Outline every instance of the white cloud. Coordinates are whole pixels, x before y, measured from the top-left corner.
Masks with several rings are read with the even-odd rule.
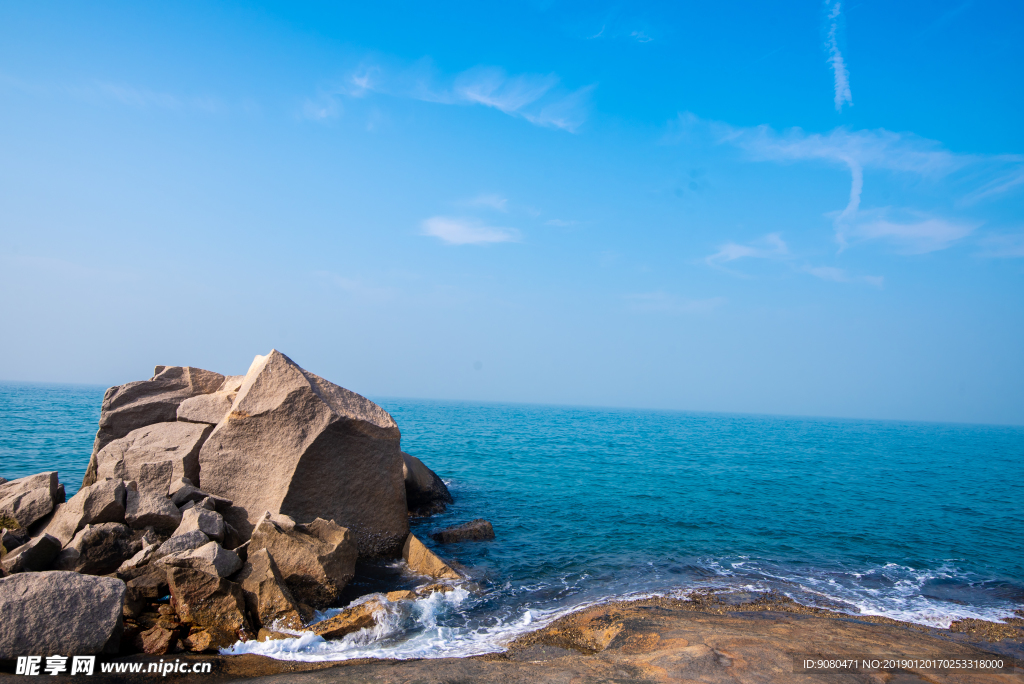
[[[972,233],[978,227],[977,223],[954,221],[917,214],[906,220],[901,221],[889,219],[887,210],[874,210],[863,214],[849,226],[849,233],[852,238],[866,240],[884,240],[893,244],[902,252],[912,254],[922,254],[942,250]]]
[[[644,43],[653,41],[653,39],[643,31],[639,30],[635,30],[630,33],[630,36],[638,42]]]
[[[725,268],[721,265],[743,258],[768,259],[776,259],[785,258],[789,252],[787,246],[778,233],[773,233],[749,244],[739,244],[732,242],[727,243],[721,247],[719,251],[706,257],[705,261],[708,265],[728,271],[738,275],[743,275]]]
[[[459,245],[496,243],[518,241],[518,232],[510,228],[490,226],[472,218],[435,216],[427,219],[422,224],[423,234],[429,236],[436,237],[449,244]]]
[[[648,312],[657,312],[675,314],[689,314],[709,312],[723,305],[727,300],[723,297],[719,297],[697,300],[678,297],[661,291],[630,295],[625,297],[633,310]]]
[[[838,39],[841,5],[838,1],[833,3],[829,0],[825,0],[829,10],[827,19],[830,23],[827,41],[829,56],[828,60],[834,72],[834,101],[836,111],[841,111],[844,103],[852,106],[853,102],[849,82],[849,74],[838,45]]]

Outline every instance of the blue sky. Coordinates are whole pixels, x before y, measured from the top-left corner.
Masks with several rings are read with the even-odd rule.
[[[155,364],[190,364],[229,373],[244,372],[252,356],[277,347],[314,372],[366,395],[1024,424],[1024,91],[1024,5],[1007,2],[814,2],[797,3],[459,4],[0,3],[0,379],[114,384],[145,377]]]

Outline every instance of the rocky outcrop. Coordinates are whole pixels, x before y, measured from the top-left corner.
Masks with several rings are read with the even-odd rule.
[[[337,600],[341,591],[354,575],[357,550],[349,531],[331,521],[317,519],[306,525],[296,524],[293,519],[283,516],[266,516],[255,528],[248,549],[248,556],[253,559],[259,550],[266,549],[273,556],[284,582],[297,600],[317,608],[325,607]]]
[[[385,609],[379,600],[371,599],[347,609],[335,616],[312,625],[309,629],[318,635],[328,640],[339,639],[349,634],[365,628],[371,628],[375,626],[379,615],[383,613]]]
[[[134,430],[157,423],[175,421],[178,407],[187,398],[217,391],[224,383],[224,375],[192,367],[156,366],[151,380],[134,382],[110,388],[106,392],[102,404],[99,425],[89,466],[83,482],[83,488],[96,482],[98,470],[97,453],[112,441],[124,437]]]
[[[418,574],[438,579],[444,579],[459,580],[464,578],[460,574],[448,565],[432,552],[414,535],[409,534],[403,548],[402,556],[411,571]]]
[[[120,438],[112,441],[101,449],[96,456],[98,478],[110,477],[136,481],[139,491],[146,491],[167,496],[172,482],[184,476],[194,483],[199,482],[199,450],[212,429],[211,425],[180,422],[164,422],[141,427]]]
[[[409,454],[403,452],[403,474],[408,511],[417,516],[425,516],[446,511],[447,504],[453,503],[452,497],[443,481],[429,468],[417,458]]]
[[[396,556],[408,530],[399,428],[387,412],[367,399],[305,371],[277,350],[254,360],[227,417],[216,426],[199,453],[203,490],[232,500],[235,506],[226,513],[228,522],[247,537],[265,511],[285,514],[304,522],[318,517],[331,519],[352,531],[361,556]]]
[[[211,636],[208,648],[218,648],[227,646],[239,640],[247,640],[253,634],[245,614],[245,602],[240,586],[223,578],[196,569],[172,567],[166,572],[174,609],[182,622],[206,631]]]
[[[131,489],[127,491],[126,500],[125,522],[133,529],[140,530],[151,528],[159,532],[170,533],[177,529],[182,520],[182,514],[170,499],[155,492],[145,491],[141,492]]]
[[[6,555],[0,563],[0,567],[8,574],[46,570],[61,550],[61,543],[58,539],[51,535],[43,533],[25,543]]]
[[[53,517],[46,526],[45,531],[60,540],[61,544],[67,544],[84,526],[111,522],[124,523],[126,496],[126,489],[121,479],[104,479],[82,489],[65,503],[60,505]]]
[[[125,525],[118,523],[104,523],[97,525],[88,525],[77,533],[73,539],[60,551],[53,563],[53,570],[72,571],[92,575],[103,575],[115,572],[120,566],[136,552],[137,546],[133,547],[130,529]]]
[[[477,519],[458,526],[449,527],[430,534],[431,539],[439,543],[453,543],[465,541],[478,541],[493,540],[495,536],[491,523],[483,519]]]
[[[287,586],[270,552],[266,548],[262,548],[251,555],[236,579],[242,588],[250,615],[258,628],[284,627],[298,630],[312,618],[312,611],[295,600],[294,596]]]
[[[0,516],[15,519],[20,527],[27,528],[51,513],[58,502],[59,496],[58,487],[59,487],[57,471],[51,471],[0,483]]]
[[[0,660],[8,660],[22,655],[59,654],[68,656],[117,652],[123,627],[122,608],[126,588],[125,583],[117,579],[87,576],[72,572],[41,572],[16,575],[0,579],[0,647]]]

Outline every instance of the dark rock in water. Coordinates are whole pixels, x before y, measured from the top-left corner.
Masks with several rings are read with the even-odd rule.
[[[122,609],[126,589],[123,581],[117,579],[82,575],[77,573],[52,571],[17,575],[0,579],[0,647],[0,660],[9,660],[23,655],[58,654],[66,656],[117,652],[123,628]]]
[[[247,538],[265,512],[282,513],[305,523],[319,517],[332,520],[351,531],[361,556],[396,556],[408,531],[399,429],[389,414],[369,400],[306,371],[276,350],[254,360],[229,414],[218,424],[200,451],[201,485],[206,492],[232,500],[235,505],[224,513],[228,522]]]
[[[111,441],[96,454],[97,478],[113,477],[136,481],[138,490],[164,496],[168,495],[172,482],[184,477],[195,483],[199,481],[199,450],[213,428],[209,425],[177,422],[164,422],[141,427],[118,439]]]
[[[430,534],[431,538],[440,543],[452,543],[466,541],[474,541],[493,540],[495,536],[491,523],[483,519],[477,519],[470,522],[440,530]]]
[[[443,481],[429,468],[417,458],[409,454],[403,452],[403,473],[408,511],[417,516],[425,516],[445,512],[447,504],[454,503],[451,495]]]
[[[51,513],[58,502],[59,496],[58,474],[55,470],[0,483],[0,517],[13,519],[22,528],[27,528]]]
[[[244,597],[240,586],[225,579],[191,568],[172,568],[168,570],[167,575],[173,606],[182,622],[207,631],[211,636],[210,648],[226,647],[238,640],[251,638],[252,631],[245,613]]]
[[[10,553],[6,555],[0,564],[5,572],[12,575],[18,573],[42,571],[48,569],[53,561],[61,550],[61,542],[51,535],[45,533],[37,537],[33,538]]]
[[[82,489],[64,504],[59,505],[53,517],[46,526],[45,531],[57,538],[65,545],[85,526],[111,522],[124,523],[126,496],[126,489],[121,479],[104,479]]]
[[[300,629],[313,615],[303,604],[298,603],[287,586],[270,552],[264,547],[253,553],[235,579],[242,587],[249,613],[255,621],[255,627],[268,628],[276,623],[292,629]]]
[[[325,607],[336,601],[345,585],[353,578],[357,552],[351,533],[333,522],[319,519],[305,525],[299,525],[285,515],[266,517],[255,528],[247,551],[249,558],[255,559],[258,550],[265,549],[270,552],[285,583],[297,600],[317,608]]]
[[[106,391],[101,408],[101,414],[91,460],[82,487],[92,484],[97,480],[98,466],[96,458],[99,451],[112,441],[124,437],[134,430],[156,423],[175,421],[178,407],[187,398],[218,391],[226,378],[220,374],[192,367],[157,366],[150,380],[133,382],[110,388]]]
[[[57,556],[53,564],[53,570],[71,571],[93,575],[103,575],[115,572],[124,561],[132,557],[137,549],[133,548],[130,528],[120,523],[104,523],[97,525],[88,525],[80,531],[75,536]]]

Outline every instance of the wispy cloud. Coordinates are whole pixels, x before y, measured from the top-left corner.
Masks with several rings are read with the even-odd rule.
[[[748,244],[740,244],[733,242],[729,242],[721,246],[719,251],[706,257],[705,261],[708,265],[744,277],[748,277],[743,274],[725,268],[723,264],[745,258],[762,259],[778,259],[785,258],[789,253],[788,247],[778,233],[771,233],[758,240]]]
[[[727,300],[723,297],[717,297],[705,299],[691,299],[680,297],[661,291],[635,294],[625,296],[626,301],[629,302],[631,308],[637,311],[676,314],[686,314],[707,313],[725,304]]]
[[[983,249],[979,254],[979,256],[991,258],[1024,258],[1024,231],[1017,233],[989,235],[982,240]]]
[[[837,1],[826,0],[827,16],[829,27],[826,45],[829,55],[828,59],[834,74],[834,101],[836,111],[841,111],[844,104],[853,105],[852,95],[849,82],[849,74],[843,57],[839,48],[839,35],[841,23],[841,3]]]
[[[913,212],[895,212],[901,216],[894,218],[892,210],[885,208],[863,212],[848,226],[849,234],[852,239],[870,240],[883,240],[895,245],[900,252],[911,254],[922,254],[946,249],[954,243],[971,234],[980,224],[964,221],[955,221]]]
[[[879,288],[884,287],[884,277],[880,276],[852,276],[844,269],[836,267],[826,266],[805,266],[802,270],[808,274],[823,280],[839,283],[848,283],[861,282],[869,284]]]
[[[422,226],[422,231],[424,235],[435,237],[449,244],[458,245],[474,245],[517,241],[519,237],[518,233],[515,229],[488,225],[474,218],[436,216],[424,220]]]

